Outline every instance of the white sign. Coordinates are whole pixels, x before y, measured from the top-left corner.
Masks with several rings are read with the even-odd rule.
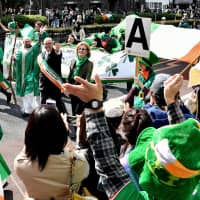
[[[91,49],[91,55],[90,59],[93,63],[94,65],[93,69],[92,78],[93,80],[95,74],[98,74],[101,80],[108,81],[114,81],[112,82],[119,81],[123,81],[132,80],[134,76],[135,70],[135,60],[134,58],[130,59],[124,51],[117,52],[112,54],[107,53],[107,52],[96,49]],[[64,78],[68,78],[70,67],[71,60],[75,58],[75,52],[74,48],[70,47],[62,47],[62,62],[61,66],[62,76]]]
[[[23,40],[20,38],[16,38],[15,49],[14,49],[15,51],[13,52],[14,44],[15,36],[10,34],[7,34],[4,42],[4,48],[3,65],[3,74],[6,79],[7,77],[8,79],[9,75],[10,66],[12,69],[14,62],[12,62],[12,67],[11,64],[11,59],[12,53],[14,53],[13,55],[15,55],[15,54],[16,51],[21,49],[23,46]]]
[[[126,23],[125,43],[125,48],[128,55],[133,55],[143,57],[149,57],[150,43],[151,25],[151,19],[149,18],[136,18],[128,17]]]

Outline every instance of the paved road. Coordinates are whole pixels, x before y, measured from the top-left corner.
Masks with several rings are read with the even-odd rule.
[[[0,142],[0,152],[2,153],[8,164],[11,169],[13,177],[22,189],[23,189],[23,185],[20,181],[16,176],[13,170],[13,161],[15,157],[21,149],[23,146],[24,132],[27,121],[21,117],[20,108],[12,103],[9,105],[6,104],[6,100],[4,96],[0,93],[0,122],[4,132],[3,138]],[[120,96],[124,94],[126,94],[126,84],[124,83],[119,83],[115,84],[107,84],[106,86],[108,89],[108,98]],[[168,72],[172,75],[174,67],[179,66],[178,70],[181,71],[184,67],[184,65],[178,66],[178,64],[173,62],[171,62],[161,61],[163,62],[156,66],[156,69],[158,73],[163,72],[162,67],[165,66],[164,72]],[[8,181],[8,185],[6,189],[13,191],[14,200],[23,200],[22,196],[11,178],[9,178]],[[180,94],[184,94],[190,91],[187,87],[187,81],[185,81]],[[17,98],[17,101],[20,106],[21,102],[19,98]],[[69,106],[67,102],[67,106],[69,110]]]

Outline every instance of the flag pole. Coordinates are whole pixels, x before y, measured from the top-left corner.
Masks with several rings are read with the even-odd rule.
[[[139,69],[139,56],[136,56],[136,60],[135,73],[135,77],[138,77]]]

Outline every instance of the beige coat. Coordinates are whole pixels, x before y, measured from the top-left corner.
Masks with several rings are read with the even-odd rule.
[[[70,177],[71,165],[71,159],[69,151],[67,150],[63,153],[59,155],[50,155],[47,163],[43,171],[39,171],[37,162],[31,162],[26,156],[24,150],[22,150],[15,159],[14,164],[14,168],[17,174],[24,184],[27,191],[26,191],[29,197],[39,200],[50,200],[52,197],[56,200],[66,200],[66,198],[69,194]],[[72,177],[73,184],[79,184],[82,180],[88,176],[89,170],[89,166],[87,161],[83,153],[79,151],[74,152],[74,157],[76,157],[74,170],[73,179]]]

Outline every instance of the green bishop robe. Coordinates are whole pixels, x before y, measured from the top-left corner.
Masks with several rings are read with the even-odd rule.
[[[22,50],[17,52],[16,55],[15,67],[16,71],[16,94],[19,96],[23,96],[29,94],[33,92],[35,96],[38,96],[39,94],[39,66],[38,66],[36,61],[37,59],[37,57],[40,51],[40,46],[39,48],[38,43],[35,44],[35,45],[30,48],[26,49],[23,48]]]
[[[0,49],[0,61],[1,65],[3,61],[3,51],[1,47]],[[0,82],[4,80],[3,74],[0,69]]]

